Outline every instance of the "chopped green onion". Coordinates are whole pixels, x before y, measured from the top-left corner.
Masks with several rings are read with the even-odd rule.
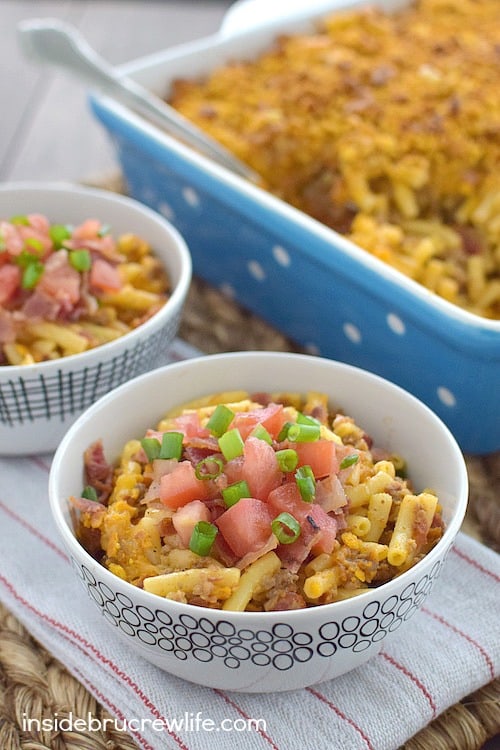
[[[277,538],[279,543],[284,544],[290,544],[297,540],[300,535],[300,525],[296,518],[287,512],[282,512],[271,523],[271,529]]]
[[[294,423],[289,427],[287,435],[288,439],[292,442],[312,442],[318,440],[320,436],[320,424],[308,424]]]
[[[91,268],[92,262],[90,252],[86,249],[79,249],[70,251],[69,256],[69,262],[77,271],[82,272],[87,271]]]
[[[220,438],[227,430],[234,417],[234,412],[225,405],[220,403],[216,408],[207,422],[206,426],[213,435]]]
[[[288,431],[289,429],[294,423],[286,421],[280,431],[277,437],[277,441],[280,442],[284,441],[288,436]]]
[[[222,473],[223,465],[222,460],[214,456],[210,456],[199,461],[195,468],[195,474],[197,479],[204,480],[215,479]]]
[[[221,451],[227,462],[243,454],[244,450],[244,442],[238,429],[235,428],[226,432],[219,438],[218,443]]]
[[[300,412],[298,412],[296,420],[296,422],[300,424],[313,425],[320,425],[320,421],[315,418],[309,415],[306,415]]]
[[[284,472],[290,472],[295,470],[297,466],[298,462],[298,456],[296,451],[292,449],[283,449],[285,450],[280,450],[275,453],[278,463],[280,470]]]
[[[60,249],[63,245],[65,240],[69,239],[72,236],[72,232],[69,226],[65,225],[58,224],[50,225],[49,231],[49,235],[52,241],[53,245],[56,250]]]
[[[24,271],[22,276],[21,285],[23,289],[30,289],[34,288],[42,275],[44,270],[44,264],[38,260],[31,263],[25,267]]]
[[[38,256],[23,249],[20,254],[15,257],[15,263],[23,268],[27,268],[31,264],[35,262],[39,261]]]
[[[86,485],[81,494],[81,497],[95,502],[98,502],[98,496],[97,492],[93,486],[89,485]]]
[[[180,460],[182,454],[184,433],[171,431],[173,432],[166,432],[163,434],[161,446],[158,458],[163,459],[175,459]]]
[[[1,234],[0,232],[0,252],[4,251],[6,248],[6,242],[5,237],[2,232]]]
[[[10,222],[11,224],[16,225],[20,225],[29,226],[30,223],[28,217],[25,215],[16,215],[12,217],[11,216]]]
[[[350,467],[357,463],[359,459],[359,455],[357,454],[350,454],[343,458],[340,464],[339,468],[341,469],[345,469]]]
[[[24,246],[36,251],[37,255],[44,251],[44,246],[42,242],[37,238],[33,237],[29,237],[24,241]]]
[[[254,428],[251,432],[250,436],[263,440],[270,445],[272,445],[272,438],[267,430],[263,425],[259,423]]]
[[[98,237],[102,237],[110,233],[111,229],[110,225],[104,224],[103,223],[97,233]]]
[[[204,521],[198,521],[194,527],[189,543],[189,549],[196,554],[203,556],[208,555],[218,532],[217,528],[214,524]]]
[[[299,468],[295,474],[296,483],[300,492],[303,501],[310,503],[313,502],[315,495],[316,487],[314,474],[310,466],[306,465]]]
[[[154,459],[158,458],[160,453],[161,447],[159,440],[156,438],[144,438],[140,441],[143,449],[149,461],[153,461]]]
[[[251,497],[249,486],[245,480],[241,480],[230,485],[222,490],[222,497],[225,504],[228,508],[237,503],[242,498],[246,498]]]

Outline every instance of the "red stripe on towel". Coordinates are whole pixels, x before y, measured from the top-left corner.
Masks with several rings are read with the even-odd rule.
[[[118,719],[123,722],[123,725],[128,727],[128,721],[121,711],[98,689],[77,669],[74,669],[75,673],[77,674],[80,681],[86,685],[88,690],[92,692],[96,698],[112,712],[113,712]],[[127,733],[135,737],[141,746],[146,750],[154,750],[153,746],[149,744],[145,738],[136,730],[127,729]]]
[[[176,734],[168,728],[166,719],[160,713],[158,709],[129,675],[124,672],[111,660],[100,652],[95,645],[86,640],[82,635],[60,622],[56,620],[49,615],[39,610],[18,593],[12,584],[0,573],[0,581],[16,600],[19,603],[40,619],[84,646],[87,649],[96,656],[101,663],[110,668],[113,673],[129,686],[140,699],[143,704],[147,707],[153,716],[163,722],[166,730],[181,750],[190,750]]]
[[[431,611],[425,607],[422,607],[422,611],[458,635],[463,638],[477,649],[483,657],[488,667],[492,679],[495,679],[495,672],[493,663],[491,658],[484,648],[469,635],[450,623],[441,616]]]
[[[381,652],[380,655],[392,664],[397,669],[407,676],[419,689],[426,698],[432,710],[432,719],[437,715],[437,708],[432,696],[423,683],[406,667],[397,661],[391,656],[384,652]]]
[[[496,574],[492,571],[486,568],[479,563],[475,560],[464,553],[455,546],[452,548],[452,552],[465,561],[480,571],[484,574],[490,576],[496,581],[500,583],[500,576]]]
[[[218,695],[224,699],[224,701],[234,708],[242,717],[248,721],[252,718],[247,714],[231,699],[220,690],[215,688],[214,687],[214,692]],[[261,728],[257,728],[258,733],[263,737],[274,750],[279,750],[279,749],[270,736]]]
[[[36,528],[31,525],[4,503],[0,499],[0,508],[9,516],[46,545],[62,558],[65,562],[69,562],[69,557],[55,544],[47,537],[42,534]]]
[[[337,716],[347,723],[358,733],[365,743],[368,749],[369,750],[374,750],[374,747],[369,739],[363,731],[351,718],[347,716],[336,706],[323,695],[311,687],[305,689],[333,710]]]

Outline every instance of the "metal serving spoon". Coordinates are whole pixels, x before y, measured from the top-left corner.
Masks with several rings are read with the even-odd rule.
[[[240,176],[257,183],[260,179],[253,170],[235,157],[217,142],[203,132],[166,103],[130,78],[121,74],[94,50],[74,27],[57,19],[32,19],[18,23],[18,36],[21,48],[27,57],[37,61],[48,62],[70,70],[115,99],[151,121],[156,125]]]

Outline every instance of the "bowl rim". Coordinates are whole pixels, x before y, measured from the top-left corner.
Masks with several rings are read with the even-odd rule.
[[[162,377],[166,371],[174,373],[187,367],[194,367],[206,360],[228,362],[257,357],[265,361],[269,356],[284,360],[292,359],[310,362],[319,360],[348,373],[355,372],[372,381],[390,387],[398,398],[406,399],[425,414],[439,428],[450,445],[457,460],[461,491],[457,500],[457,507],[440,540],[417,564],[398,576],[377,587],[371,588],[351,599],[286,612],[287,621],[291,622],[307,613],[315,612],[334,613],[349,607],[350,602],[365,600],[381,591],[386,591],[397,582],[410,583],[419,569],[430,565],[442,556],[453,543],[462,523],[466,511],[468,498],[468,474],[462,452],[450,430],[434,412],[416,397],[401,387],[382,377],[356,366],[333,360],[312,355],[288,352],[257,351],[242,351],[202,355],[169,364],[138,376],[106,394],[88,408],[69,428],[54,455],[48,480],[49,502],[52,517],[68,551],[78,559],[86,562],[93,570],[99,570],[104,580],[112,587],[119,579],[132,598],[136,595],[159,608],[161,602],[181,614],[192,614],[193,610],[207,612],[206,608],[163,598],[139,588],[127,581],[120,579],[91,556],[78,541],[64,515],[63,507],[68,501],[58,493],[58,472],[68,446],[81,425],[88,423],[97,412],[106,407],[108,403],[120,398],[131,388],[139,387],[151,377]],[[236,612],[216,609],[208,611],[226,619],[257,616],[263,623],[284,616],[282,611],[261,612]]]
[[[279,198],[199,153],[164,132],[141,116],[102,93],[92,91],[89,99],[114,113],[117,119],[126,122],[161,147],[167,147],[198,170],[224,184],[239,195],[280,216],[293,225],[299,226],[330,244],[335,243],[336,248],[349,257],[366,266],[392,284],[415,296],[425,305],[463,325],[491,333],[500,333],[500,321],[483,317],[441,297],[388,264],[367,252],[347,238]],[[181,43],[150,54],[139,57],[119,66],[119,71],[132,78],[154,68],[165,68],[165,84],[169,81],[169,66],[176,64],[185,57],[200,54],[229,46],[236,41],[243,46],[246,40],[260,37],[266,31],[273,30],[277,33],[286,17],[279,20],[275,19],[254,27],[226,35],[220,31],[189,42]],[[322,16],[329,12],[341,11],[345,7],[369,5],[365,0],[346,2],[330,0],[332,7],[321,11],[312,9],[307,15],[300,11],[300,22],[306,22]],[[177,69],[174,77],[180,78]]]
[[[169,251],[172,255],[176,254],[179,262],[179,278],[165,304],[152,316],[136,328],[111,341],[79,353],[27,365],[0,365],[0,383],[6,375],[8,380],[29,378],[33,373],[40,374],[48,370],[68,369],[77,364],[83,367],[100,353],[105,357],[112,356],[114,348],[120,349],[128,345],[133,346],[137,339],[152,333],[164,324],[172,311],[181,305],[188,292],[192,277],[192,263],[189,249],[182,235],[165,217],[134,198],[109,190],[83,185],[69,181],[39,181],[13,181],[0,184],[0,195],[11,192],[21,193],[27,191],[49,193],[56,195],[60,193],[87,196],[132,208],[162,229],[172,239],[172,247]]]

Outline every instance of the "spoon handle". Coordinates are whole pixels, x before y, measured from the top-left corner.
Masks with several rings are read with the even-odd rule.
[[[237,174],[254,182],[258,182],[259,178],[251,169],[166,103],[130,78],[119,74],[116,69],[100,56],[74,27],[57,19],[33,19],[20,22],[18,26],[18,35],[21,47],[26,56],[35,60],[51,63],[69,70],[151,121],[155,124]]]

